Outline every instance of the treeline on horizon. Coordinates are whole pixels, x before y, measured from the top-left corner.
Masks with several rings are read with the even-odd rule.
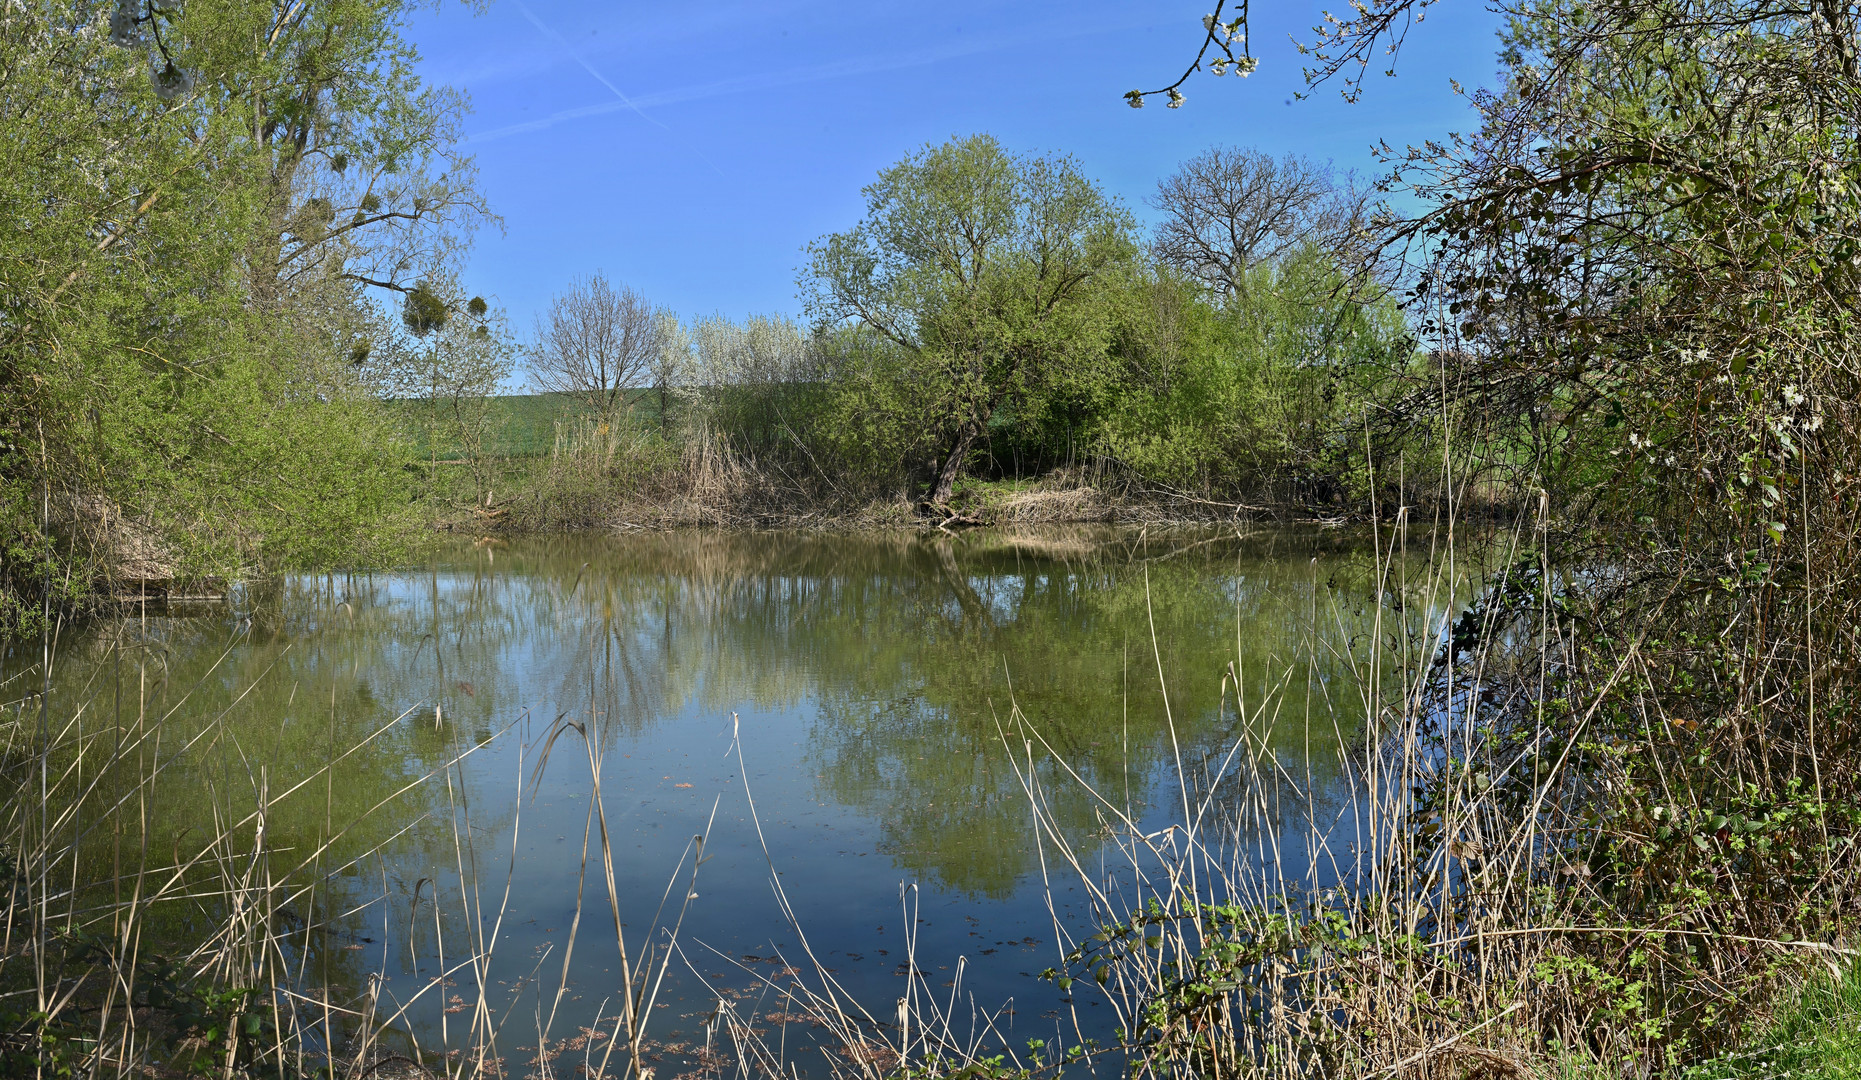
[[[459,252],[489,215],[458,142],[459,97],[415,79],[398,0],[191,0],[183,7],[52,0],[0,9],[0,632],[43,632],[121,583],[389,561],[438,514],[595,526],[636,505],[694,505],[719,520],[872,504],[950,509],[973,477],[1115,487],[1132,498],[1384,508],[1456,521],[1471,502],[1498,509],[1480,555],[1495,571],[1450,626],[1368,639],[1357,662],[1413,661],[1388,698],[1347,702],[1374,732],[1355,767],[1400,769],[1375,790],[1387,811],[1349,856],[1370,867],[1354,889],[1321,887],[1316,862],[1290,888],[1155,897],[1175,909],[1119,912],[1065,978],[1134,989],[1127,1045],[1154,1075],[1242,1075],[1261,1063],[1313,1075],[1674,1075],[1739,1045],[1774,1002],[1823,967],[1851,968],[1861,909],[1861,545],[1861,9],[1760,0],[1503,0],[1497,79],[1470,97],[1473,130],[1382,155],[1400,214],[1319,168],[1222,149],[1191,159],[1157,191],[1162,227],[1147,235],[1067,157],[1018,155],[979,135],[912,152],[867,187],[865,217],[807,249],[804,322],[667,319],[648,299],[592,276],[570,285],[528,342],[458,276]],[[1310,42],[1311,86],[1340,79],[1349,95],[1426,0],[1363,0]],[[534,461],[515,466],[486,441],[493,392],[521,361],[540,385],[585,401]],[[1240,22],[1209,15],[1194,73],[1253,70]],[[1309,197],[1224,201],[1252,178],[1309,177]],[[1138,934],[1149,918],[1200,927],[1164,955]],[[1432,567],[1464,566],[1465,531],[1440,530]],[[0,763],[50,774],[47,748]],[[1405,611],[1407,581],[1390,580],[1378,603]],[[439,462],[441,437],[463,446],[466,468]]]
[[[568,282],[531,334],[521,334],[459,275],[474,230],[496,222],[460,144],[461,96],[417,79],[395,0],[342,0],[290,5],[71,3],[0,20],[1,162],[0,278],[10,299],[0,342],[0,630],[21,634],[116,595],[303,567],[381,565],[402,556],[429,521],[495,509],[502,527],[597,527],[638,506],[694,504],[704,520],[774,520],[881,505],[947,507],[966,477],[1040,479],[1134,496],[1322,506],[1334,514],[1368,499],[1372,460],[1406,452],[1426,476],[1428,450],[1387,408],[1427,367],[1410,319],[1373,263],[1378,205],[1357,181],[1301,158],[1214,147],[1158,184],[1159,226],[1147,232],[1067,156],[1016,154],[982,134],[911,152],[867,187],[865,219],[807,248],[802,318],[677,319],[597,273]],[[500,445],[496,398],[518,371],[579,405],[554,421],[545,462]]]
[[[662,450],[714,449],[750,464],[798,508],[888,499],[944,507],[965,477],[1026,479],[1061,470],[1156,495],[1244,496],[1252,501],[1342,508],[1365,500],[1365,413],[1420,372],[1415,339],[1390,291],[1368,265],[1375,203],[1348,178],[1299,157],[1215,147],[1158,184],[1159,226],[1147,232],[1067,156],[1018,156],[981,134],[922,149],[887,169],[865,191],[868,212],[857,226],[814,242],[799,281],[806,317],[700,318],[687,323],[599,273],[571,282],[539,320],[522,365],[533,386],[568,396],[603,430],[637,427],[659,437]],[[639,447],[612,475],[642,485]],[[457,440],[468,455],[483,440]]]
[[[1664,290],[1721,280],[1703,265],[1674,270],[1654,238],[1670,228],[1712,247],[1726,223],[1701,188],[1686,205],[1630,173],[1540,174],[1590,137],[1629,139],[1609,168],[1631,168],[1630,127],[1694,132],[1685,110],[1661,102],[1663,75],[1639,75],[1636,122],[1605,119],[1600,92],[1544,91],[1528,59],[1551,15],[1524,22],[1499,91],[1478,99],[1487,134],[1386,159],[1391,171],[1375,188],[1308,160],[1215,146],[1159,181],[1148,231],[1064,154],[1017,153],[980,134],[910,152],[866,187],[864,218],[809,245],[800,277],[803,318],[677,319],[597,273],[569,282],[527,335],[459,278],[473,230],[495,221],[460,145],[461,97],[415,77],[397,0],[341,0],[289,5],[71,3],[4,16],[0,202],[0,273],[9,297],[0,354],[0,625],[19,632],[129,584],[393,561],[431,519],[502,501],[505,525],[590,526],[668,500],[747,506],[757,521],[876,503],[945,508],[969,476],[1104,487],[1124,498],[1337,512],[1545,500],[1572,519],[1633,525],[1691,486],[1657,479],[1680,386],[1714,394],[1722,379],[1665,346],[1642,315]],[[516,372],[584,404],[553,431],[548,463],[514,461],[498,444],[492,399]],[[1751,449],[1748,462],[1711,473],[1742,486],[1711,497],[1782,506],[1787,478],[1774,451]],[[1689,308],[1691,320],[1742,310],[1741,346],[1764,339],[1775,299]],[[1764,58],[1729,44],[1689,61],[1716,79]],[[1789,417],[1811,406],[1810,382],[1780,377]],[[1839,252],[1804,260],[1825,278],[1847,265]],[[1378,191],[1406,191],[1421,209],[1399,215]],[[1525,130],[1551,141],[1528,153],[1505,141]],[[443,444],[469,467],[440,467]]]

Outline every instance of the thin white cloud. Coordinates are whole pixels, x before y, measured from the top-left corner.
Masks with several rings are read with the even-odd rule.
[[[666,124],[647,114],[624,92],[591,64],[564,38],[537,18],[524,3],[518,0],[516,7],[536,29],[570,55],[581,68],[614,95],[618,105],[613,107],[628,110],[663,130],[676,141],[684,144],[684,148],[721,177],[725,175],[722,169],[698,148],[681,139]]]
[[[629,98],[584,63],[586,69],[617,95],[617,100],[563,110],[530,121],[499,127],[470,135],[470,142],[484,142],[542,130],[570,121],[630,110],[660,126],[664,126],[641,110],[767,90],[918,67],[1006,48],[1030,39],[1013,37],[914,52],[843,60],[653,92]]]
[[[467,142],[480,143],[546,129],[572,120],[609,114],[628,109],[628,105],[615,101],[607,101],[557,112],[535,120],[491,129],[468,136]]]
[[[524,17],[543,35],[553,41],[593,78],[599,82],[615,96],[620,107],[632,111],[661,128],[666,126],[642,112],[638,105],[594,67],[564,38],[536,17],[525,4],[518,2],[515,6]]]
[[[601,12],[613,18],[599,21],[587,36],[555,30],[531,9],[522,12],[526,20],[539,29],[548,47],[514,48],[511,41],[498,40],[495,48],[469,57],[451,57],[455,67],[428,67],[429,76],[436,82],[477,87],[531,77],[557,65],[565,52],[596,64],[643,52],[658,54],[690,48],[693,41],[707,42],[726,32],[739,33],[744,14],[728,3],[719,8],[680,9],[669,5],[665,9],[638,13]],[[754,13],[758,24],[781,25],[813,1],[802,0],[786,3],[758,0]]]

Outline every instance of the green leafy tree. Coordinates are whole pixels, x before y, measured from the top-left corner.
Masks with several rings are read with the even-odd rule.
[[[409,0],[275,0],[263,3],[188,4],[173,21],[186,63],[204,75],[221,71],[224,89],[237,89],[243,99],[231,112],[249,132],[260,221],[247,256],[251,304],[287,304],[294,289],[323,275],[401,294],[442,273],[478,225],[492,219],[475,185],[475,167],[459,148],[466,101],[457,90],[423,83],[414,72],[415,50],[399,35]],[[152,31],[167,20],[150,16],[145,21]]]
[[[922,414],[915,418],[935,447],[929,502],[945,503],[992,419],[1003,412],[1028,425],[1082,384],[1105,377],[1111,325],[1105,282],[1138,256],[1131,219],[1064,157],[1016,157],[988,136],[974,136],[927,148],[882,172],[866,190],[866,218],[853,229],[815,242],[803,283],[811,314],[826,327],[859,325],[896,350],[893,377],[917,385]]]
[[[49,604],[75,604],[111,578],[159,580],[366,556],[393,542],[396,438],[363,379],[376,286],[404,294],[446,265],[482,213],[467,161],[454,150],[458,97],[423,87],[411,73],[412,51],[398,36],[404,4],[381,2],[93,4],[72,1],[9,7],[0,17],[0,505],[0,629],[18,629]]]
[[[1357,286],[1332,253],[1306,245],[1238,274],[1223,306],[1214,306],[1198,283],[1164,270],[1134,285],[1121,319],[1114,351],[1123,368],[1100,412],[1100,433],[1106,452],[1146,482],[1174,488],[1296,502],[1323,502],[1362,495],[1364,409],[1399,385],[1390,376],[1404,372],[1413,348],[1403,314],[1389,297]]]

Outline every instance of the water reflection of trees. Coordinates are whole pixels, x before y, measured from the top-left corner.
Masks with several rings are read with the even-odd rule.
[[[286,968],[315,985],[355,986],[368,962],[358,951],[358,921],[331,917],[376,894],[390,867],[423,862],[451,836],[445,784],[410,787],[410,780],[443,767],[482,734],[424,718],[401,717],[400,698],[414,696],[382,656],[407,628],[366,601],[367,582],[295,581],[241,599],[233,611],[137,612],[60,636],[46,713],[57,720],[51,750],[60,775],[49,802],[69,827],[50,839],[53,859],[68,861],[72,909],[100,919],[123,905],[125,880],[147,883],[135,902],[138,954],[149,963],[214,942],[242,904],[262,910]],[[29,651],[0,654],[0,686],[40,685],[42,673]]]
[[[692,710],[722,713],[748,704],[766,712],[812,706],[809,764],[824,792],[880,823],[883,850],[911,872],[973,895],[1003,896],[1033,867],[1025,798],[1006,756],[1022,735],[1002,736],[1016,710],[1083,778],[1138,817],[1152,809],[1160,783],[1175,790],[1169,719],[1190,772],[1232,743],[1236,718],[1223,675],[1243,672],[1255,707],[1268,687],[1277,688],[1266,738],[1276,755],[1311,761],[1321,784],[1366,710],[1354,668],[1376,627],[1373,559],[1347,537],[1191,535],[1158,539],[1084,530],[1023,535],[979,534],[951,537],[690,533],[603,540],[569,536],[519,545],[493,556],[506,597],[555,642],[555,657],[558,709],[578,701],[604,715],[609,733]],[[1084,835],[1099,824],[1096,803],[1037,753],[1058,820]],[[1384,610],[1387,627],[1416,617]]]
[[[388,575],[291,579],[244,598],[235,612],[185,619],[127,621],[90,637],[132,636],[148,659],[147,710],[178,726],[218,723],[224,732],[196,768],[206,790],[265,761],[275,790],[408,709],[419,710],[350,767],[323,803],[272,826],[304,845],[527,708],[546,720],[560,712],[593,715],[607,740],[683,715],[806,710],[812,717],[806,756],[821,792],[879,822],[882,849],[914,874],[973,895],[1004,896],[1034,866],[1025,798],[1007,756],[1025,746],[1010,718],[1015,713],[1105,797],[1141,817],[1176,790],[1170,729],[1192,775],[1233,742],[1237,720],[1224,675],[1244,674],[1252,705],[1279,686],[1266,742],[1284,760],[1311,761],[1318,783],[1366,711],[1351,662],[1376,631],[1374,560],[1357,538],[1335,535],[1185,533],[1145,538],[1103,529],[958,536],[688,533],[540,538],[454,550],[426,569]],[[1096,803],[1037,752],[1055,818],[1083,837],[1099,824]],[[1384,623],[1415,622],[1425,605],[1384,607]],[[168,820],[177,832],[210,809],[178,805]],[[63,673],[100,693],[108,672]],[[434,808],[407,803],[401,822]]]

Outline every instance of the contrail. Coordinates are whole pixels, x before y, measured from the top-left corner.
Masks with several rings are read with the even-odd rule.
[[[621,106],[677,138],[677,134],[668,126],[645,112],[625,93],[583,58],[577,50],[561,35],[541,21],[525,4],[518,0],[516,7],[529,22],[541,33],[554,42],[585,71],[618,98]],[[721,169],[700,151],[692,147],[685,147],[721,176],[725,175]],[[589,109],[585,110],[573,110],[583,115],[590,115],[603,110]]]
[[[471,134],[468,141],[487,141],[542,130],[564,122],[628,110],[669,132],[673,130],[644,111],[644,107],[656,107],[750,92],[937,64],[945,61],[1002,50],[1033,41],[1045,42],[1103,35],[1145,24],[1137,22],[1055,32],[1044,28],[1037,33],[1015,33],[907,53],[847,59],[657,91],[634,97],[627,95],[581,57],[563,37],[546,26],[519,0],[517,7],[532,24],[569,54],[579,65],[613,94],[616,101],[572,107],[542,117]],[[703,153],[693,148],[693,152],[703,160]]]
[[[540,32],[555,42],[589,74],[616,96],[625,108],[665,130],[671,131],[664,124],[639,109],[628,96],[589,63],[559,34],[545,24],[524,4],[520,2],[515,5],[523,16]]]
[[[908,54],[843,60],[652,92],[637,98],[622,96],[622,100],[569,108],[547,116],[473,134],[472,141],[486,141],[547,128],[566,121],[631,109],[637,112],[643,107],[655,107],[732,95],[930,65],[947,60],[995,51],[1021,42],[1019,38],[1006,38],[920,51]]]

